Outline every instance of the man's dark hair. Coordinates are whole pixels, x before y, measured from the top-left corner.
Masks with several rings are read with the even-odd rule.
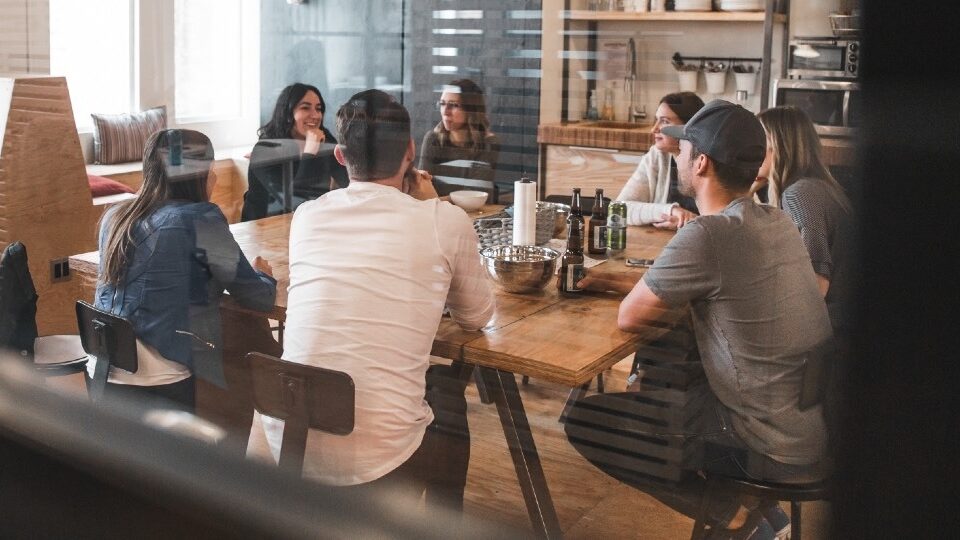
[[[405,108],[390,95],[378,90],[367,90],[354,95],[337,111],[336,118],[339,142],[351,180],[366,181],[387,178],[397,173],[410,142],[410,117]]]
[[[732,166],[721,163],[715,159],[711,158],[718,179],[721,185],[730,192],[736,193],[740,193],[749,189],[756,178],[759,169],[751,170]],[[691,150],[691,162],[703,153],[694,145]]]

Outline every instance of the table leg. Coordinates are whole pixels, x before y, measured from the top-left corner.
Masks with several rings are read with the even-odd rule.
[[[479,368],[475,368],[474,373],[474,378],[477,388],[479,396],[481,403],[485,404],[489,404],[493,401],[489,395],[484,382],[481,374]]]
[[[588,382],[578,387],[575,387],[570,390],[568,397],[558,421],[561,423],[565,422],[567,417],[574,406],[579,400],[583,398],[589,388],[590,382]]]
[[[535,534],[542,538],[558,538],[562,536],[558,520],[529,424],[520,396],[514,374],[490,368],[479,367],[488,391],[496,404],[504,434],[509,447],[522,492]]]

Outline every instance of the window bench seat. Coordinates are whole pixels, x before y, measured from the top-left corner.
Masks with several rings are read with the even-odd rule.
[[[247,189],[247,172],[249,161],[244,155],[252,149],[253,143],[249,145],[215,150],[215,158],[213,170],[217,177],[217,183],[210,200],[219,206],[230,224],[239,222],[243,201],[243,196]],[[87,174],[105,177],[121,183],[135,190],[139,189],[142,183],[142,162],[129,162],[109,165],[87,164],[86,169]],[[94,205],[108,205],[130,198],[130,194],[121,194],[94,198]]]

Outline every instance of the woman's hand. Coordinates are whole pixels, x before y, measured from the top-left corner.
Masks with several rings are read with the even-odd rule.
[[[652,223],[656,228],[677,229],[682,227],[688,222],[699,215],[684,209],[678,206],[675,206],[671,209],[669,214],[661,214],[661,221]]]
[[[314,155],[318,154],[322,143],[325,142],[325,134],[323,130],[318,127],[316,128],[308,128],[306,132],[306,138],[304,146],[303,153],[313,154]]]
[[[268,261],[259,256],[257,256],[254,260],[252,265],[254,269],[260,272],[269,276],[273,277],[272,268]]]
[[[754,181],[751,186],[749,190],[749,195],[752,196],[756,195],[757,193],[768,186],[768,178],[758,176]]]
[[[419,170],[411,166],[404,175],[401,191],[419,200],[424,200],[440,198],[434,187],[432,182],[433,176],[425,171]]]

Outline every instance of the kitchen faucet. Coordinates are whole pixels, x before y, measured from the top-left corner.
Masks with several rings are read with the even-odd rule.
[[[638,106],[636,93],[637,83],[637,56],[635,39],[631,37],[628,42],[628,53],[630,57],[631,65],[631,69],[630,73],[625,79],[625,84],[624,88],[629,96],[629,104],[627,114],[628,121],[637,122],[646,118],[645,105]]]

